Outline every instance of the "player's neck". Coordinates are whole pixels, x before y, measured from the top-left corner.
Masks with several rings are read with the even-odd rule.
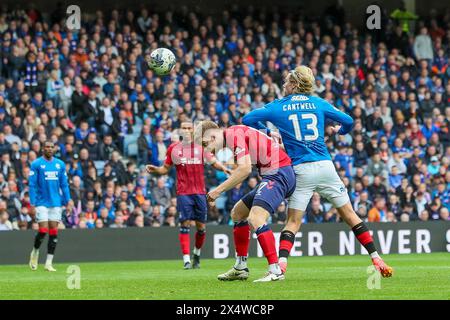
[[[49,158],[48,159],[45,155],[43,156],[44,160],[45,160],[49,162],[51,162],[53,160],[53,156],[52,156]]]
[[[188,145],[192,144],[192,140],[190,139],[184,139],[180,142],[184,145]]]

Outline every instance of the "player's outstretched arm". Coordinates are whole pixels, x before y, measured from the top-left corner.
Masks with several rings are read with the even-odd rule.
[[[151,174],[166,175],[169,171],[171,167],[172,166],[165,163],[163,166],[157,167],[159,166],[150,165],[146,165],[146,171]]]
[[[171,144],[167,150],[166,157],[164,164],[161,166],[150,165],[146,165],[146,171],[151,174],[166,175],[169,171],[173,164],[172,157],[172,151],[175,144]]]
[[[213,157],[210,162],[213,167],[217,170],[222,171],[227,174],[230,175],[232,174],[232,171],[225,166],[224,164],[219,161],[214,157]]]
[[[255,128],[259,130],[268,130],[264,123],[267,121],[270,121],[270,112],[268,108],[266,107],[261,107],[263,108],[256,109],[245,115],[242,120],[242,123],[247,126]]]
[[[207,196],[208,201],[211,202],[215,201],[219,197],[221,193],[225,192],[233,188],[237,185],[242,182],[250,175],[252,168],[251,160],[249,155],[246,155],[238,159],[238,163],[236,169],[234,169],[232,173],[226,181],[225,181],[216,188],[208,193]]]
[[[341,126],[338,130],[337,133],[341,135],[347,134],[351,131],[354,122],[352,117],[336,108],[330,104],[327,103],[325,108],[324,109],[325,115],[326,117],[335,121],[341,124]]]

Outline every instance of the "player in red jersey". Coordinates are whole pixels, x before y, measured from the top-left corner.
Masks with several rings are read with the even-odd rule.
[[[282,201],[291,195],[295,189],[295,174],[291,165],[291,160],[277,142],[258,130],[242,125],[232,126],[227,129],[221,129],[213,121],[203,121],[197,126],[195,135],[196,141],[201,139],[202,145],[206,151],[214,154],[225,146],[231,149],[234,155],[237,166],[227,180],[221,184],[207,195],[208,201],[213,201],[219,197],[221,193],[228,191],[246,179],[251,173],[252,165],[256,165],[262,178],[261,183],[253,190],[236,203],[231,213],[234,224],[233,234],[236,252],[236,264],[228,271],[218,276],[218,280],[246,280],[250,274],[247,265],[248,250],[250,239],[250,224],[255,231],[259,243],[268,261],[269,269],[265,276],[254,282],[263,282],[283,280],[284,276],[278,264],[278,258],[275,245],[275,239],[272,231],[266,223],[269,215],[274,213]]]
[[[182,141],[171,144],[168,149],[166,159],[163,166],[157,167],[153,165],[146,165],[147,172],[163,175],[167,174],[172,166],[176,166],[177,180],[177,209],[180,215],[179,219],[181,224],[180,228],[179,239],[183,256],[184,269],[191,269],[190,248],[190,231],[191,221],[195,221],[196,226],[195,241],[192,268],[200,268],[200,252],[205,240],[205,225],[207,218],[207,211],[206,192],[204,174],[204,159],[215,168],[230,174],[228,169],[215,159],[211,153],[205,153],[202,147],[194,143],[193,138],[193,123],[189,122],[182,122],[181,127],[180,134]]]

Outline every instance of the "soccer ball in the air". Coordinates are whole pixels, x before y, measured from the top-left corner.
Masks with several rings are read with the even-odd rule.
[[[153,70],[157,75],[166,75],[170,73],[176,64],[176,60],[175,56],[172,51],[166,48],[159,48],[151,52],[150,56],[147,61],[149,68]]]

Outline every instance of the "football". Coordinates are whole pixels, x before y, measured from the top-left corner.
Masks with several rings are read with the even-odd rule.
[[[166,48],[159,48],[151,52],[150,56],[147,61],[149,68],[153,70],[157,74],[161,76],[169,74],[172,70],[176,64],[176,60],[175,56],[172,51]]]

